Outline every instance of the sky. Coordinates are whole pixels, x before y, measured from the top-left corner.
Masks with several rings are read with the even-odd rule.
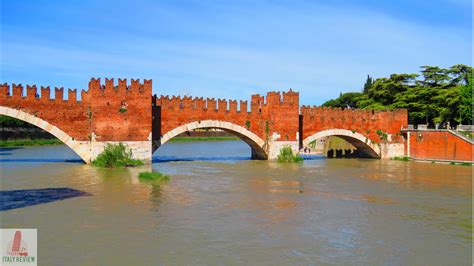
[[[422,65],[446,67],[456,64],[472,65],[472,0],[403,0],[393,1],[359,0],[291,1],[280,0],[266,1],[149,1],[145,0],[125,1],[92,1],[88,0],[56,1],[1,0],[1,82],[85,89],[91,77],[153,79],[153,92],[159,95],[186,95],[247,100],[253,93],[265,94],[269,91],[285,91],[291,88],[300,93],[300,104],[319,105],[330,99],[338,97],[340,92],[360,91],[368,74],[376,78],[396,73],[417,73]]]

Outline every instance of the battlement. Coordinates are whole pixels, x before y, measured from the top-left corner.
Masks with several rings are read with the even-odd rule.
[[[251,105],[256,106],[262,107],[265,106],[270,106],[293,105],[298,105],[299,103],[299,93],[295,92],[291,89],[287,92],[273,91],[267,92],[267,93],[266,97],[261,95],[257,94],[251,96]]]
[[[161,106],[162,108],[175,109],[178,111],[183,110],[211,110],[221,112],[235,112],[248,111],[247,105],[247,101],[240,101],[240,105],[238,105],[237,100],[219,99],[212,98],[194,97],[186,96],[182,97],[178,96],[173,96],[171,97],[162,95],[159,97],[155,94],[152,101],[155,106]]]
[[[91,79],[88,85],[88,89],[87,93],[90,93],[91,95],[114,96],[118,94],[128,94],[126,95],[135,94],[146,94],[151,95],[152,91],[152,80],[148,80],[144,79],[143,83],[140,83],[139,79],[132,79],[128,85],[127,83],[127,79],[118,79],[118,83],[116,85],[113,78],[110,79],[106,78],[105,83],[101,83],[101,78],[91,78]]]
[[[152,101],[154,105],[160,106],[163,108],[174,108],[178,110],[184,110],[188,109],[197,110],[213,110],[221,112],[240,112],[244,111],[249,112],[248,107],[248,101],[240,100],[238,103],[237,100],[206,98],[207,99],[187,96],[182,97],[180,96],[166,96],[162,95],[159,97],[155,94]],[[261,112],[262,108],[272,107],[273,106],[277,107],[285,105],[292,106],[299,104],[299,93],[294,92],[290,89],[289,91],[282,94],[279,92],[268,92],[266,97],[258,94],[251,96],[250,106],[251,108],[251,112]]]
[[[151,95],[152,91],[152,80],[145,80],[141,84],[138,79],[131,79],[131,81],[128,85],[126,79],[118,79],[118,83],[114,85],[114,79],[105,79],[105,83],[101,84],[100,78],[96,79],[92,78],[88,85],[88,90],[81,90],[81,101],[78,100],[77,95],[77,89],[68,89],[68,93],[67,102],[74,103],[83,101],[84,102],[90,101],[91,97],[112,96],[125,95],[129,97],[135,95]],[[41,86],[39,92],[36,85],[26,85],[26,91],[22,84],[12,84],[10,89],[10,85],[6,83],[0,85],[0,98],[11,97],[15,99],[26,99],[30,100],[35,99],[46,101],[51,100],[64,101],[64,87],[56,87],[54,91],[54,99],[51,98],[51,90],[49,86]]]
[[[404,109],[384,110],[372,110],[360,109],[342,108],[324,107],[314,106],[310,106],[303,105],[301,108],[301,114],[304,116],[333,117],[355,117],[368,119],[372,118],[376,118],[380,116],[392,116],[406,115],[408,110]]]

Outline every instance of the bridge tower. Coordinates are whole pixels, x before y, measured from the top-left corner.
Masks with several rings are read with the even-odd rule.
[[[126,80],[118,79],[118,84],[114,85],[113,79],[105,79],[105,85],[100,83],[100,79],[91,78],[88,90],[82,90],[79,100],[75,89],[67,91],[67,100],[64,99],[64,88],[54,88],[54,98],[51,98],[50,87],[41,87],[39,95],[36,85],[26,85],[26,96],[23,86],[12,84],[12,91],[7,83],[0,85],[0,114],[16,118],[34,125],[48,132],[63,142],[79,155],[87,163],[93,161],[103,150],[107,143],[123,143],[132,149],[133,157],[147,161],[151,160],[152,150],[151,146],[152,114],[151,106],[152,84],[151,80],[146,80],[142,83],[132,79],[128,86]]]

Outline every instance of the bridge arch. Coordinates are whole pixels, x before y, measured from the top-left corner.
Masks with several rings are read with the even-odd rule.
[[[74,151],[81,159],[88,163],[91,159],[88,142],[87,143],[76,141],[66,133],[60,129],[44,120],[21,110],[11,108],[3,106],[0,106],[0,115],[3,115],[18,119],[38,127],[53,135]]]
[[[266,150],[266,145],[265,141],[258,136],[247,129],[241,126],[228,122],[217,120],[204,120],[202,121],[197,121],[188,123],[177,127],[171,130],[166,133],[161,137],[159,145],[162,145],[167,142],[171,139],[182,133],[196,129],[205,128],[214,128],[221,129],[225,131],[229,132],[235,135],[245,142],[251,147],[252,151],[252,159],[267,159],[268,157]],[[159,147],[160,146],[154,147],[153,152]]]
[[[367,137],[359,133],[350,130],[342,129],[329,129],[327,130],[320,131],[309,136],[303,140],[303,147],[305,147],[315,140],[326,137],[335,136],[341,138],[345,140],[357,148],[357,150],[367,157],[374,158],[381,158],[381,150],[379,146],[375,144],[373,144],[371,140]]]

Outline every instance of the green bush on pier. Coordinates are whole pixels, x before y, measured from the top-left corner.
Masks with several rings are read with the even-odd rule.
[[[140,160],[132,158],[132,150],[127,148],[123,143],[116,144],[112,144],[108,143],[105,147],[104,151],[101,153],[99,155],[92,163],[94,166],[110,168],[117,167],[122,167],[143,165],[143,162]]]
[[[277,158],[277,161],[281,163],[287,163],[294,162],[292,163],[298,162],[302,162],[303,160],[303,158],[298,154],[294,154],[293,151],[290,146],[287,146],[280,149],[280,152]]]

